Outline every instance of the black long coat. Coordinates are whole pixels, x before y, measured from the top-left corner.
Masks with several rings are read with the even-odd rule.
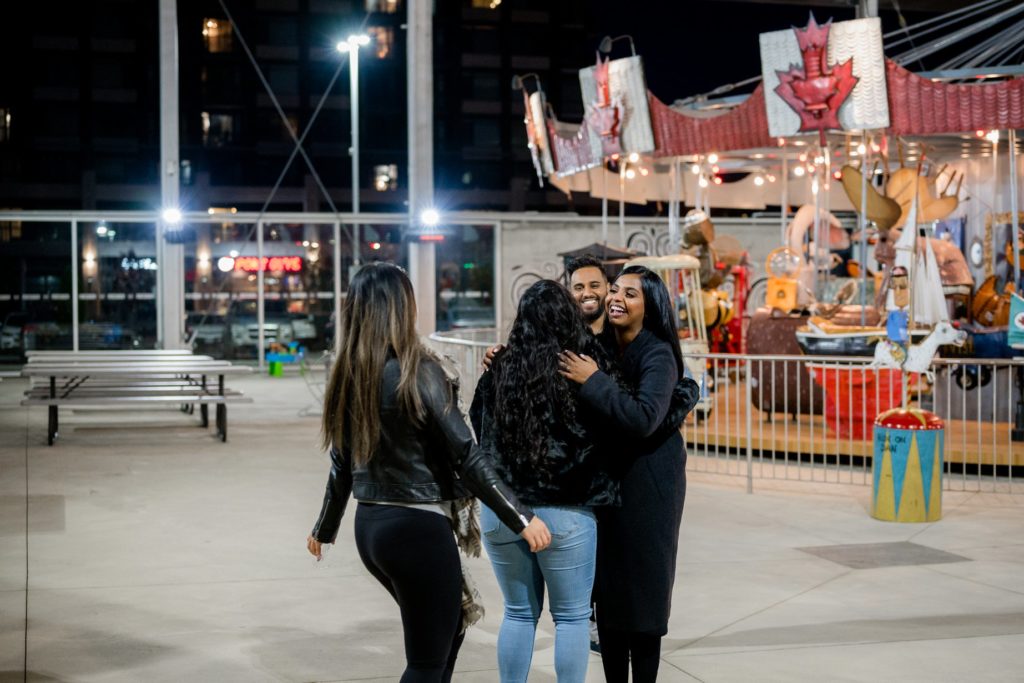
[[[626,389],[602,371],[590,377],[579,394],[586,407],[599,415],[617,446],[622,506],[598,510],[598,544],[595,595],[599,620],[614,629],[663,635],[667,632],[686,484],[685,470],[686,452],[677,424],[665,426],[678,376],[677,364],[670,346],[645,329],[625,349],[618,366]]]

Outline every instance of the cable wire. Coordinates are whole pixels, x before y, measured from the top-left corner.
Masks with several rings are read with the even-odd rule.
[[[906,37],[891,42],[885,45],[885,49],[892,49],[915,38],[919,38],[957,23],[975,15],[994,9],[998,6],[1008,4],[1014,0],[986,0],[983,2],[953,11],[928,20],[904,27],[883,35],[883,41],[902,33],[909,33]],[[924,30],[919,30],[936,22],[942,22],[937,26]]]
[[[245,51],[260,80],[270,97],[284,126],[295,144],[292,151],[256,218],[244,239],[240,253],[251,243],[253,237],[297,155],[301,153],[320,190],[324,195],[333,213],[338,216],[339,212],[314,166],[303,147],[303,143],[311,130],[349,58],[347,54],[341,59],[314,110],[301,135],[297,137],[270,85],[265,77],[224,0],[219,0],[220,5]],[[208,319],[210,312],[206,311],[195,325],[193,334],[185,340],[190,346],[194,343],[200,327]],[[369,13],[365,13],[359,27],[359,32],[364,29],[369,19]],[[350,241],[354,239],[351,227],[343,225]],[[223,292],[230,280],[225,279],[216,292]]]
[[[985,30],[1014,15],[1024,11],[1024,2],[1012,7],[997,14],[960,29],[935,40],[919,48],[913,49],[893,57],[893,61],[901,65],[906,63],[912,62],[940,51],[977,33]]]

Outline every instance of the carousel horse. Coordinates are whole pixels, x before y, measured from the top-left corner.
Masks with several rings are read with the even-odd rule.
[[[933,330],[920,344],[910,345],[904,349],[902,345],[883,339],[876,344],[874,358],[868,367],[873,368],[900,368],[907,372],[925,374],[930,382],[934,382],[934,372],[930,370],[931,363],[939,347],[945,344],[953,344],[959,347],[966,343],[967,333],[954,327],[951,323],[944,321],[937,324]]]

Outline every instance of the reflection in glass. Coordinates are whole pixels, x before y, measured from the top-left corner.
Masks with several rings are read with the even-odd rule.
[[[157,334],[156,311],[156,289],[158,264],[156,258],[155,225],[145,223],[112,223],[100,222],[78,224],[79,260],[79,348],[83,350],[155,348]]]
[[[436,252],[437,274],[437,330],[490,328],[495,326],[494,277],[494,231],[492,226],[457,226],[443,241],[437,242]]]
[[[70,243],[70,232],[68,223],[25,223],[18,221],[2,221],[0,225],[0,363],[20,363],[26,350],[43,349],[72,349]]]
[[[225,19],[215,18],[205,18],[203,21],[203,27],[202,34],[204,38],[204,44],[208,52],[215,53],[219,53],[230,52],[233,48],[233,28],[231,23]]]

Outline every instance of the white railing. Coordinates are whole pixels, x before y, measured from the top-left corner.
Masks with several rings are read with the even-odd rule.
[[[871,358],[849,357],[704,354],[707,369],[701,386],[714,386],[682,425],[691,470],[744,477],[750,492],[756,480],[872,485],[873,423],[878,414],[899,405],[906,390],[910,406],[931,410],[945,421],[943,484],[946,490],[1024,493],[1024,405],[1018,415],[1024,360],[938,359],[932,364],[933,384],[924,376],[868,367]],[[494,329],[431,334],[430,346],[455,360],[459,367],[465,402],[471,399],[487,348],[496,341]]]
[[[432,333],[424,342],[433,350],[452,359],[458,368],[460,380],[460,395],[467,408],[471,402],[478,378],[483,369],[483,363],[487,350],[497,342],[497,334],[495,328],[479,328],[475,329],[464,329]]]

